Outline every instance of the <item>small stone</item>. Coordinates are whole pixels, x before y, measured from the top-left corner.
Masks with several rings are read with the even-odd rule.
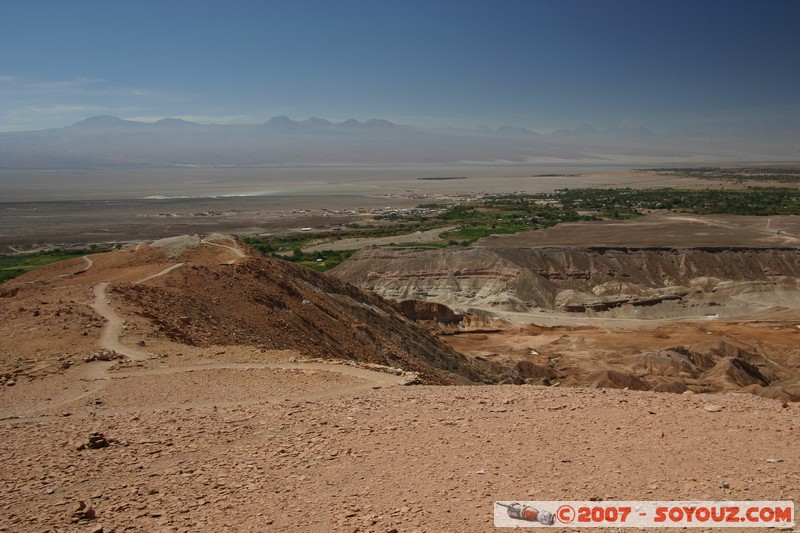
[[[485,470],[483,469],[477,471],[474,473],[479,474],[485,474]]]
[[[783,459],[780,459],[770,458],[765,461],[768,463],[778,463],[783,462]]]
[[[104,448],[109,446],[109,442],[102,433],[96,432],[90,436],[88,444],[88,448],[93,449],[97,449]]]
[[[730,488],[730,484],[726,481],[722,481],[719,483],[719,487],[723,489],[727,489]]]
[[[14,386],[16,383],[17,382],[13,379],[11,379],[6,382],[6,386]]]
[[[96,514],[94,510],[91,505],[87,505],[85,501],[79,501],[77,508],[73,512],[73,518],[80,520],[92,520],[96,518]]]
[[[704,411],[711,412],[719,412],[723,410],[723,407],[715,404],[708,404],[703,407]]]

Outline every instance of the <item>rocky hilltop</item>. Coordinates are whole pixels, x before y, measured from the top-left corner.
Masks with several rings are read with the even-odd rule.
[[[167,239],[114,252],[61,262],[38,269],[0,287],[3,337],[10,340],[0,351],[0,360],[8,378],[58,371],[90,356],[103,321],[94,307],[107,297],[128,326],[120,332],[121,338],[130,337],[129,343],[149,346],[163,338],[178,347],[248,346],[264,352],[290,351],[306,358],[335,359],[397,368],[417,374],[422,383],[451,384],[461,381],[492,381],[465,358],[402,315],[398,306],[372,293],[304,267],[261,256],[238,241],[223,237],[210,240],[195,236]],[[24,334],[34,327],[38,334],[33,340]]]

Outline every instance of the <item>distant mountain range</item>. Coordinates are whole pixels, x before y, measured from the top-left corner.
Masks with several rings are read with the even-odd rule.
[[[275,117],[262,124],[242,125],[203,125],[176,118],[166,118],[150,124],[104,115],[88,118],[68,127],[36,131],[0,133],[0,169],[78,169],[184,165],[352,164],[369,163],[393,164],[418,163],[561,161],[566,163],[647,160],[654,161],[740,161],[797,159],[800,155],[800,135],[790,131],[757,132],[751,137],[673,137],[656,134],[642,126],[628,123],[602,130],[585,125],[544,135],[526,129],[506,126],[493,130],[485,126],[470,130],[461,129],[427,130],[401,125],[382,119],[373,119],[362,122],[352,119],[336,123],[318,117],[297,121],[284,116]]]

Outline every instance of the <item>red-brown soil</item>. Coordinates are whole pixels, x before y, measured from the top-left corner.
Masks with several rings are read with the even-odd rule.
[[[5,370],[0,395],[0,531],[192,531],[429,532],[493,531],[493,501],[515,499],[781,500],[800,495],[799,407],[796,403],[739,394],[683,394],[537,386],[398,386],[411,375],[368,362],[390,363],[430,381],[456,379],[442,368],[483,376],[487,363],[475,366],[399,315],[399,307],[309,271],[237,253],[239,242],[215,239],[216,247],[180,238],[155,247],[105,254],[48,266],[0,287],[0,359]],[[541,329],[514,333],[541,340],[568,333]],[[83,362],[85,355],[109,356],[110,341],[118,342],[118,359]],[[519,370],[537,377],[537,368],[523,364]],[[483,318],[467,317],[471,328],[481,326]]]
[[[90,307],[98,283],[108,283],[105,293],[128,323],[122,332],[131,344],[163,339],[191,346],[246,345],[265,350],[294,350],[308,357],[349,360],[393,366],[417,373],[423,382],[441,384],[457,382],[451,372],[462,373],[461,378],[481,381],[490,378],[471,367],[468,360],[401,315],[395,305],[340,281],[290,263],[240,251],[236,241],[220,246],[193,238],[161,240],[152,246],[139,246],[91,257],[92,265],[87,269],[83,258],[47,266],[0,287],[1,336],[11,341],[0,348],[0,370],[15,379],[37,373],[57,372],[92,355],[103,322]]]
[[[351,388],[353,381],[299,373],[198,371],[173,374],[170,379],[135,378],[117,379],[81,400],[53,408],[23,420],[7,419],[0,422],[3,501],[0,505],[0,528],[9,531],[92,531],[101,524],[104,531],[122,531],[415,532],[494,531],[491,506],[495,500],[549,500],[602,498],[608,500],[794,500],[800,492],[800,448],[797,444],[800,414],[799,406],[747,395],[685,395],[630,391],[522,386]],[[91,504],[97,517],[86,521],[73,516],[80,500]],[[93,431],[112,441],[107,448],[86,449]],[[704,409],[710,402],[723,408],[716,413]]]

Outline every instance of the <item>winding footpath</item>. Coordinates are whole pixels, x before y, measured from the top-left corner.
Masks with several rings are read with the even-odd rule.
[[[81,258],[84,262],[84,266],[78,270],[43,280],[39,280],[8,283],[9,288],[13,286],[32,285],[42,283],[48,283],[60,279],[65,279],[88,271],[93,265],[93,260],[87,256],[81,256]]]
[[[103,349],[110,350],[136,361],[142,361],[150,358],[151,354],[128,347],[121,343],[119,339],[122,331],[124,321],[115,311],[111,306],[106,293],[106,290],[109,284],[103,281],[94,287],[94,300],[90,307],[107,321],[104,327],[98,344]]]
[[[330,393],[344,393],[374,387],[394,386],[403,381],[401,377],[387,373],[355,367],[345,364],[321,363],[212,363],[200,365],[146,369],[109,374],[108,370],[113,366],[115,362],[96,362],[85,365],[75,377],[87,380],[108,380],[150,375],[171,375],[188,372],[223,369],[284,369],[313,370],[334,372],[363,380],[363,384],[336,386]],[[124,319],[118,315],[112,306],[107,293],[109,282],[100,282],[93,289],[94,298],[91,308],[106,320],[98,344],[100,348],[114,352],[134,361],[144,361],[155,357],[150,353],[127,346],[120,341],[124,323]],[[139,280],[137,284],[165,275],[184,264],[178,263]],[[235,248],[211,243],[206,243],[231,249],[240,257],[246,257],[245,253]]]
[[[204,244],[212,246],[221,247],[233,252],[237,257],[225,262],[225,264],[233,265],[239,259],[247,257],[247,254],[239,248],[221,244],[213,242],[206,240],[201,240],[201,244]]]
[[[43,417],[54,417],[53,410],[63,408],[85,399],[98,396],[115,380],[119,380],[158,375],[173,375],[222,369],[229,370],[264,369],[269,370],[304,370],[333,372],[354,378],[360,381],[333,385],[325,390],[310,394],[308,398],[323,398],[353,393],[367,389],[400,385],[407,377],[361,368],[344,363],[301,362],[297,363],[235,363],[215,362],[204,364],[156,368],[140,368],[109,373],[110,369],[116,365],[117,361],[95,361],[73,366],[64,375],[72,385],[56,387],[61,391],[49,399],[46,405],[41,403],[23,410],[12,409],[3,413],[0,423],[29,422],[39,420]],[[130,361],[143,362],[157,357],[153,354],[123,344],[120,339],[124,326],[124,320],[113,307],[107,290],[110,282],[100,282],[92,288],[93,299],[89,306],[106,321],[97,344],[101,349],[113,352]],[[176,263],[134,282],[140,284],[165,275],[185,264]],[[239,259],[247,256],[243,251],[233,247],[209,242],[203,242],[209,245],[225,248],[236,254],[237,258],[226,263],[233,264]],[[87,271],[93,266],[93,260],[84,256],[85,268],[67,275],[73,275]],[[93,383],[86,389],[86,382]]]
[[[149,275],[135,282],[135,284],[139,284],[157,278],[166,274],[184,265],[184,263],[179,263],[172,265],[163,269],[155,274]]]

